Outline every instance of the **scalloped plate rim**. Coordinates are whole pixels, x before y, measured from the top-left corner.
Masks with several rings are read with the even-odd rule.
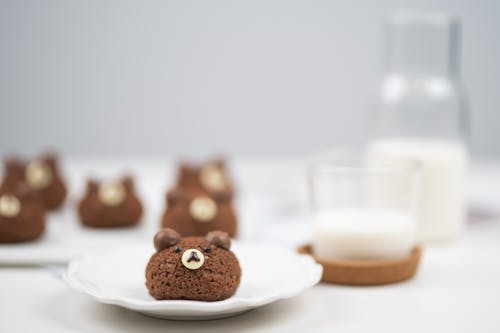
[[[312,257],[295,253],[291,250],[289,250],[295,257],[302,267],[308,267],[308,273],[304,274],[304,278],[280,290],[275,290],[264,296],[256,297],[231,297],[225,300],[214,302],[208,302],[188,300],[169,300],[151,301],[139,300],[129,297],[122,297],[114,295],[110,295],[97,290],[89,286],[89,282],[83,281],[78,274],[81,267],[86,261],[94,259],[96,255],[85,256],[70,262],[63,276],[63,280],[72,288],[80,293],[87,294],[100,303],[115,305],[147,315],[164,318],[181,319],[189,319],[198,320],[213,317],[221,318],[234,315],[262,306],[272,303],[278,300],[290,298],[298,295],[303,291],[312,287],[320,281],[323,269],[321,265],[315,262]],[[246,243],[247,246],[252,244]]]

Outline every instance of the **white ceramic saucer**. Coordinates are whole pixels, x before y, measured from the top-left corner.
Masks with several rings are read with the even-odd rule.
[[[94,297],[98,302],[117,305],[150,316],[167,319],[186,320],[202,320],[229,317],[273,302],[277,300],[292,297],[320,282],[322,267],[314,262],[309,256],[300,255],[290,250],[270,245],[248,243],[233,241],[232,249],[238,257],[242,270],[242,278],[241,283],[235,295],[228,299],[216,302],[207,302],[180,300],[169,300],[157,301],[150,296],[145,286],[145,267],[153,252],[152,244],[137,244],[114,250],[108,253],[86,257],[70,262],[64,277],[65,281],[76,290]]]

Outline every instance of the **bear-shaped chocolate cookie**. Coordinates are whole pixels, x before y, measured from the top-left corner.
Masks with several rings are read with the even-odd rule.
[[[59,171],[57,159],[56,155],[51,152],[31,161],[26,162],[16,157],[12,157],[7,159],[4,164],[4,180],[0,190],[13,190],[20,183],[24,183],[38,193],[40,198],[48,209],[56,209],[62,205],[66,196],[67,192],[66,186]]]
[[[172,229],[167,228],[159,231],[154,238],[154,244],[157,252],[152,255],[146,267],[146,285],[151,296],[158,300],[179,299],[205,301],[217,301],[229,298],[235,293],[240,283],[241,275],[241,269],[237,258],[231,250],[231,240],[228,234],[221,231],[211,231],[206,236],[194,237],[182,237]]]
[[[25,184],[20,183],[12,190],[10,189],[0,192],[0,243],[13,243],[31,241],[40,237],[43,233],[45,229],[45,206],[39,197],[38,193]]]
[[[91,179],[87,181],[86,193],[78,205],[78,211],[81,222],[85,225],[90,227],[103,228],[126,227],[135,225],[139,223],[143,211],[142,204],[135,192],[132,178],[128,176],[118,181],[105,182],[101,182]]]
[[[162,226],[166,228],[171,228],[177,231],[183,236],[197,236],[204,235],[208,232],[214,230],[220,230],[226,232],[232,237],[236,236],[237,228],[237,220],[232,203],[231,194],[228,190],[224,190],[215,192],[207,192],[199,189],[178,187],[171,190],[167,193],[167,207],[163,215],[162,222]]]
[[[220,159],[208,162],[201,165],[197,165],[185,162],[181,162],[179,166],[177,178],[177,187],[200,189],[208,192],[221,191],[225,191],[232,194],[234,190],[228,175],[224,160]]]

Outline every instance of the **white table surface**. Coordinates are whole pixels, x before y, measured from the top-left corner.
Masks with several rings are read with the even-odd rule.
[[[0,332],[247,332],[303,332],[307,330],[321,332],[470,332],[500,332],[500,217],[492,217],[500,208],[500,163],[479,163],[474,165],[469,190],[472,203],[483,210],[477,220],[469,224],[460,238],[452,242],[427,246],[417,276],[409,281],[389,286],[362,288],[336,286],[321,284],[292,299],[281,301],[233,318],[203,322],[179,322],[154,319],[113,306],[101,305],[85,295],[74,292],[61,281],[59,275],[64,266],[26,267],[0,267]],[[292,247],[308,238],[306,205],[307,201],[302,165],[292,160],[238,160],[232,166],[239,190],[238,204],[242,226],[241,238],[247,240],[266,240]],[[148,211],[144,222],[154,228],[163,209],[163,193],[172,178],[172,169],[166,161],[133,159],[126,165],[138,178],[140,192],[148,203]],[[64,165],[71,187],[71,198],[78,196],[84,183],[84,175],[93,170],[100,170],[99,174],[112,174],[124,166],[126,159],[106,160],[70,159]]]

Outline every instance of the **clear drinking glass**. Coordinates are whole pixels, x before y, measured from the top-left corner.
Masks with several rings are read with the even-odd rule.
[[[415,245],[416,217],[419,195],[419,178],[420,164],[414,160],[389,160],[373,159],[368,149],[340,149],[324,152],[312,158],[308,168],[311,201],[313,213],[313,238],[312,245],[315,256],[325,259],[336,259],[363,260],[401,258],[409,254]]]
[[[459,233],[465,217],[465,178],[468,162],[467,150],[464,143],[468,126],[465,93],[459,76],[459,49],[460,25],[457,19],[445,14],[429,13],[401,14],[390,17],[385,24],[384,70],[385,74],[380,86],[376,111],[370,125],[372,129],[371,146],[372,154],[380,158],[417,158],[423,163],[422,190],[422,198],[419,210],[418,235],[420,241],[448,238]]]

